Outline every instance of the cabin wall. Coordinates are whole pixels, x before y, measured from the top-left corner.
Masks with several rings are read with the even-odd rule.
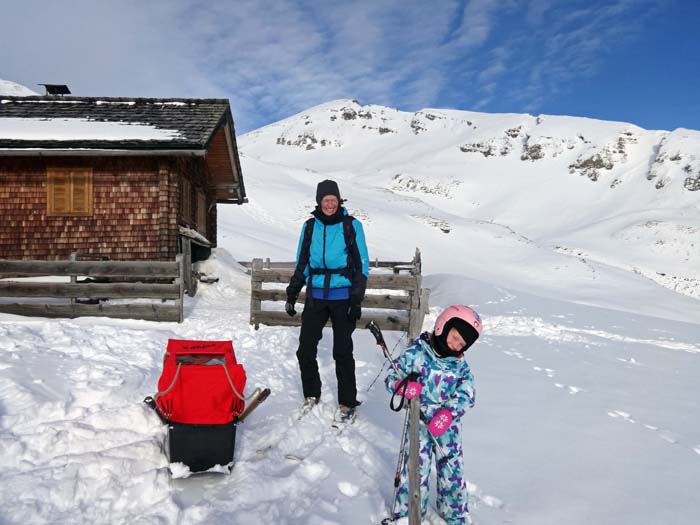
[[[211,242],[212,246],[216,246],[217,226],[217,217],[216,194],[215,188],[212,184],[211,173],[207,163],[201,158],[180,158],[174,163],[173,170],[179,174],[181,179],[186,179],[189,183],[190,193],[181,192],[180,199],[188,199],[189,203],[185,208],[189,210],[189,214],[182,214],[183,206],[181,200],[178,217],[179,223],[195,230]],[[199,191],[205,196],[203,206],[197,197]],[[204,221],[199,220],[203,213]],[[187,185],[179,184],[180,188]]]
[[[173,260],[177,252],[178,229],[179,178],[172,159],[165,157],[38,157],[26,158],[0,158],[0,258],[54,260],[66,259],[74,252],[106,256],[113,260]],[[89,216],[47,216],[47,168],[90,167],[93,173],[93,214]]]

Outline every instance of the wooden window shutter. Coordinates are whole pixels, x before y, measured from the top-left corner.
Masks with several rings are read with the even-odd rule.
[[[85,169],[47,169],[47,216],[88,216],[93,214],[93,190],[92,171],[89,167]]]
[[[68,174],[58,173],[49,174],[48,183],[48,215],[60,215],[70,213],[70,178]]]
[[[71,212],[77,215],[92,215],[92,174],[83,172],[72,172],[72,185],[71,189],[72,193],[71,197],[72,201]]]

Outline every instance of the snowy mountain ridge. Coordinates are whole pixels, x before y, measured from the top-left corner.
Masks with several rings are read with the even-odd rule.
[[[265,181],[261,188],[267,199],[276,201],[268,190],[288,180],[301,191],[271,207],[254,198],[248,210],[238,210],[235,215],[272,215],[284,223],[286,231],[294,231],[312,203],[315,183],[326,177],[338,179],[352,213],[366,221],[375,238],[380,231],[379,254],[408,250],[397,246],[390,230],[404,228],[400,216],[420,226],[414,229],[416,244],[427,248],[429,262],[446,269],[440,258],[429,253],[441,250],[451,233],[461,239],[460,229],[478,229],[490,246],[496,239],[510,246],[495,249],[498,259],[521,252],[525,242],[530,250],[563,256],[551,265],[561,269],[568,287],[599,278],[601,269],[598,265],[640,276],[691,297],[700,297],[700,213],[697,190],[700,186],[700,132],[695,130],[649,131],[630,124],[575,117],[516,114],[491,114],[452,110],[426,109],[412,113],[375,105],[364,106],[353,100],[334,100],[239,137],[247,181],[261,177]],[[536,263],[511,285],[529,289],[531,284],[550,274],[549,267],[536,268]],[[382,196],[383,210],[371,210],[367,200]],[[463,256],[474,259],[474,248],[489,250],[477,242]],[[582,271],[580,275],[571,270],[571,258]],[[306,203],[286,213],[292,202]],[[540,260],[531,253],[527,260]],[[515,279],[512,270],[506,279]],[[475,240],[480,234],[467,234]]]
[[[0,79],[0,96],[34,96],[39,94],[22,85],[11,81]]]
[[[688,191],[700,190],[700,131],[679,128],[673,131],[648,131],[629,123],[604,121],[580,117],[519,114],[491,114],[455,110],[425,109],[412,113],[374,105],[363,106],[357,100],[336,100],[313,108],[248,134],[248,143],[257,144],[259,138],[274,134],[276,145],[299,148],[307,151],[328,147],[355,149],[371,143],[381,144],[376,135],[387,136],[388,146],[390,136],[401,136],[405,141],[420,150],[421,136],[437,137],[443,144],[444,151],[454,148],[465,154],[465,162],[471,154],[494,161],[489,169],[497,169],[501,157],[514,157],[525,163],[551,164],[554,159],[567,160],[556,164],[556,169],[566,168],[563,172],[587,177],[592,181],[600,181],[614,188],[626,181],[632,168],[659,190],[671,184],[681,185]],[[641,159],[648,161],[640,171],[634,164]]]

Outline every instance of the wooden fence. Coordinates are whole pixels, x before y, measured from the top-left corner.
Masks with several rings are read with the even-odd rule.
[[[26,316],[57,317],[74,318],[84,316],[94,316],[118,318],[131,318],[158,321],[183,322],[184,264],[183,257],[178,255],[176,260],[167,262],[153,261],[37,261],[0,260],[0,278],[9,276],[16,277],[48,276],[71,277],[71,282],[45,282],[0,280],[0,312]],[[79,298],[96,300],[113,299],[159,299],[161,302],[111,304],[107,303],[85,304],[75,301]],[[43,298],[62,299],[71,302],[67,303],[40,302],[4,303],[1,298]],[[95,282],[77,281],[76,276],[87,276],[110,282]],[[151,282],[133,282],[138,279]],[[168,304],[162,300],[172,300]]]
[[[366,293],[362,306],[362,318],[357,327],[362,327],[372,319],[384,330],[406,331],[411,338],[419,335],[429,303],[429,289],[421,288],[421,266],[420,253],[417,248],[413,260],[408,262],[383,262],[377,261],[371,264]],[[299,326],[301,322],[301,309],[297,308],[299,313],[294,317],[288,316],[282,307],[272,310],[263,309],[263,302],[285,303],[287,299],[285,288],[294,272],[294,262],[271,262],[270,260],[254,259],[249,263],[241,263],[251,269],[251,293],[250,324],[258,329],[260,324],[286,326]],[[297,299],[297,303],[304,304],[306,296],[303,291]],[[265,287],[266,284],[273,284],[274,288]]]

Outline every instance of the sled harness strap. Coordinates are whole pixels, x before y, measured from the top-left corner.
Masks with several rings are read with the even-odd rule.
[[[164,391],[160,392],[158,392],[153,396],[153,400],[155,400],[164,395],[168,394],[173,388],[174,387],[176,382],[179,375],[182,364],[183,363],[178,363],[177,369],[172,381],[168,388]]]
[[[235,395],[242,401],[246,402],[258,395],[261,391],[260,387],[256,388],[253,393],[249,397],[245,397],[239,393],[234,384],[228,370],[224,364],[221,364],[224,370],[229,383]]]

